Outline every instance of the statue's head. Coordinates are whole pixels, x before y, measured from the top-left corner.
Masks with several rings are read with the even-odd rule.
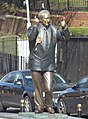
[[[47,10],[43,10],[39,12],[38,17],[41,23],[46,27],[50,24],[51,19],[50,18],[51,16],[49,11]]]

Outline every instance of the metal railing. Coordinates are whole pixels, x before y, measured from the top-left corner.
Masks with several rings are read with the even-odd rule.
[[[72,10],[77,11],[88,11],[88,0],[29,0],[29,4],[30,10],[36,11],[37,10],[38,11],[42,9],[42,3],[44,3],[45,7],[45,9],[51,10],[50,11],[55,13],[60,12],[65,10],[69,10],[74,11]],[[19,7],[21,7],[26,8],[25,1],[26,0],[2,0],[2,2],[7,2],[9,4],[13,3],[14,4]]]
[[[23,69],[27,69],[28,67],[28,63],[29,51],[28,40],[26,40],[19,38],[16,36],[4,36],[0,38],[0,73],[5,73],[5,74],[13,70],[18,70],[18,69],[22,70]]]

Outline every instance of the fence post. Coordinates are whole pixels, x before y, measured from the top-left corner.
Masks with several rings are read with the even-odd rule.
[[[4,38],[2,38],[2,49],[1,62],[1,70],[3,71],[4,70],[3,65],[4,67],[4,59],[3,61],[4,57]]]
[[[50,12],[50,4],[49,0],[47,0],[47,8]]]
[[[78,44],[77,51],[77,61],[78,67],[77,65],[78,71],[77,75],[79,75],[77,77],[79,81],[80,73],[80,37],[77,38],[78,42],[77,40]]]
[[[69,0],[67,0],[67,10],[69,10]]]
[[[4,56],[4,38],[2,38],[2,52]]]
[[[15,57],[16,55],[15,60],[15,70],[17,70],[17,36],[16,38],[16,50],[15,54],[16,52]]]
[[[21,71],[22,69],[22,55],[21,57]]]
[[[88,9],[88,0],[86,0],[87,4],[87,11]]]
[[[9,71],[12,71],[12,56],[13,55],[9,54]]]

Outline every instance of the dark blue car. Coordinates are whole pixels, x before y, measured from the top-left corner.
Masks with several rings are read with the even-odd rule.
[[[4,111],[9,107],[21,108],[22,111],[29,112],[34,110],[34,88],[31,75],[30,70],[15,70],[17,71],[13,71],[4,76],[0,81],[0,111]],[[57,106],[57,96],[60,92],[61,91],[68,88],[69,86],[69,85],[65,83],[65,82],[61,76],[55,73],[54,75],[53,92],[53,103],[54,107]]]
[[[70,115],[70,114],[77,113],[79,117],[79,112],[81,117],[82,114],[87,114],[88,116],[88,76],[86,76],[82,78],[78,83],[73,86],[71,87],[73,88],[69,88],[61,92],[58,96],[58,106],[57,106],[59,114],[60,113],[62,113]]]

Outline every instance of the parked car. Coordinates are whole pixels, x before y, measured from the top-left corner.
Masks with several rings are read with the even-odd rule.
[[[3,77],[0,81],[0,111],[4,111],[9,107],[16,107],[16,108],[20,107],[22,110],[23,111],[33,111],[34,109],[34,88],[31,75],[30,70],[18,70],[10,72]],[[65,82],[61,76],[56,73],[54,75],[53,95],[53,103],[56,104],[55,100],[57,100],[57,96],[60,92],[61,91],[67,88],[68,88],[68,86]]]
[[[80,80],[80,81],[73,86],[71,87],[73,88],[69,88],[61,92],[58,97],[58,106],[57,106],[59,114],[60,113],[62,113],[70,115],[70,114],[77,113],[79,117],[79,112],[81,117],[82,114],[88,114],[88,76],[86,76],[81,79]]]
[[[54,108],[57,108],[57,104],[58,96],[62,91],[70,87],[71,87],[68,83],[68,82],[63,79],[58,73],[54,73],[54,77],[53,86],[53,104]]]
[[[22,110],[22,112],[24,108],[24,111],[32,111],[33,108],[34,110],[34,102],[33,98],[34,88],[32,82],[32,78],[30,72],[30,70],[20,70],[22,71],[16,70],[18,71],[13,71],[5,75],[0,81],[0,111],[4,111],[9,107],[16,107],[16,108],[20,107]]]

